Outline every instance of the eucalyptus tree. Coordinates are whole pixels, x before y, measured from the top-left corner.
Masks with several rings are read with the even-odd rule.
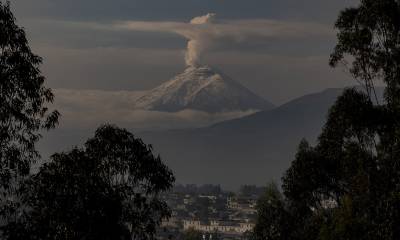
[[[39,159],[39,154],[35,147],[37,142],[41,137],[40,132],[44,130],[48,130],[55,127],[58,121],[59,113],[56,111],[50,111],[48,107],[53,100],[53,95],[50,89],[45,87],[45,80],[39,68],[43,59],[31,52],[26,35],[23,29],[16,24],[16,20],[10,9],[10,3],[0,1],[0,236],[1,238],[2,228],[9,223],[15,222],[19,215],[21,190],[21,183],[29,176],[31,165]]]
[[[155,156],[152,152],[152,147],[143,143],[141,139],[137,138],[127,130],[118,128],[112,125],[104,125],[97,129],[94,137],[89,139],[83,149],[76,148],[70,151],[53,155],[50,162],[43,165],[37,174],[32,177],[27,187],[26,201],[31,209],[27,215],[27,220],[21,223],[20,231],[10,233],[16,239],[139,239],[154,239],[156,231],[162,220],[170,216],[170,210],[165,202],[160,198],[160,194],[171,189],[174,177],[171,171],[161,160],[159,156]]]
[[[317,141],[316,146],[310,146],[305,140],[301,143],[295,159],[283,178],[283,187],[285,210],[289,215],[290,228],[280,233],[280,237],[289,232],[290,239],[400,239],[400,233],[400,72],[400,0],[361,0],[358,6],[346,9],[341,12],[335,25],[338,31],[338,42],[330,58],[330,65],[334,67],[345,66],[349,72],[365,89],[356,88],[346,89],[329,111],[327,121]],[[385,90],[383,101],[376,95],[375,88],[376,83],[384,84]]]

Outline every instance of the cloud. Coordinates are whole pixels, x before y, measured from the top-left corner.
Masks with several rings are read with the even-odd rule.
[[[34,40],[42,46],[55,46],[67,48],[117,48],[168,49],[181,50],[184,45],[184,40],[187,39],[187,50],[185,55],[186,65],[197,65],[205,60],[210,51],[227,51],[232,50],[260,52],[284,52],[290,48],[295,52],[307,51],[315,51],[321,43],[331,42],[334,37],[335,32],[331,26],[317,23],[264,19],[242,19],[238,20],[230,19],[219,20],[215,14],[210,13],[203,16],[196,17],[187,22],[159,21],[128,21],[100,22],[40,20],[29,21],[28,28]],[[51,33],[51,35],[43,35],[42,31]]]
[[[61,128],[86,129],[91,129],[103,123],[114,123],[127,128],[141,131],[148,130],[175,129],[199,127],[207,126],[218,122],[245,116],[254,113],[255,111],[234,112],[220,113],[213,114],[194,110],[186,110],[175,113],[172,113],[134,109],[134,102],[146,92],[139,91],[114,91],[92,90],[56,89],[54,91],[56,98],[54,107],[61,112],[62,116],[61,121]]]
[[[176,33],[184,37],[188,40],[188,44],[185,59],[188,66],[195,66],[202,63],[202,55],[214,47],[219,46],[228,46],[234,43],[251,43],[254,39],[266,41],[284,39],[308,39],[312,40],[316,38],[327,37],[331,37],[335,34],[333,28],[322,24],[306,22],[296,22],[261,19],[239,20],[231,20],[217,21],[216,14],[210,13],[206,15],[193,18],[189,23],[181,22],[158,22],[130,21],[120,22],[112,24],[111,28],[115,30],[143,31]],[[108,26],[96,26],[102,28]]]

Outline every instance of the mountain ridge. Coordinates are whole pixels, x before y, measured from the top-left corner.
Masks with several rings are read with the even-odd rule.
[[[218,183],[228,187],[236,187],[244,183],[261,185],[271,180],[279,181],[283,173],[289,166],[295,155],[298,144],[304,138],[314,143],[322,129],[329,109],[344,89],[329,89],[318,93],[310,94],[295,99],[274,109],[260,112],[241,118],[215,124],[209,127],[184,130],[174,130],[158,132],[143,132],[138,134],[144,141],[152,144],[156,152],[160,154],[169,166],[175,171],[178,181],[189,183]]]
[[[171,112],[177,112],[186,109],[191,109],[214,113],[219,112],[257,110],[264,110],[271,109],[275,106],[266,100],[256,95],[248,89],[221,72],[214,69],[209,66],[206,65],[198,67],[188,67],[183,73],[179,74],[170,80],[151,90],[146,94],[137,100],[135,106],[140,109]]]

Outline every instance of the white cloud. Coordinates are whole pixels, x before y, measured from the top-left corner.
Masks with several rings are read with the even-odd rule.
[[[193,18],[189,23],[181,22],[157,22],[131,21],[119,22],[109,25],[99,25],[97,24],[93,27],[102,28],[109,28],[115,30],[163,32],[170,32],[178,34],[186,38],[188,42],[186,57],[186,61],[187,65],[197,65],[201,63],[202,55],[216,45],[227,45],[233,43],[251,42],[252,40],[261,38],[266,41],[269,39],[308,39],[312,40],[315,38],[333,36],[334,32],[332,27],[316,23],[283,21],[264,19],[238,20],[232,20],[216,21],[216,14],[210,13],[206,15]]]
[[[281,51],[285,52],[285,48],[279,44],[284,42],[302,48],[304,43],[309,42],[309,48],[314,43],[319,43],[321,40],[334,39],[335,32],[332,26],[310,22],[286,21],[281,20],[261,19],[218,20],[216,14],[210,13],[203,16],[196,17],[187,22],[157,21],[119,21],[106,23],[90,22],[58,21],[36,20],[35,24],[59,34],[58,39],[62,38],[70,44],[79,46],[91,43],[93,46],[93,34],[101,34],[103,40],[97,42],[98,46],[106,46],[115,47],[119,44],[129,46],[128,39],[123,40],[124,38],[118,34],[128,34],[123,37],[129,36],[129,33],[136,34],[140,34],[140,32],[160,33],[167,37],[169,33],[176,34],[188,40],[187,49],[185,57],[187,65],[197,65],[203,63],[205,55],[212,50],[237,50],[250,49],[255,46],[258,50],[273,48],[274,49],[282,47]],[[177,39],[163,38],[156,43],[157,47],[164,46],[170,46],[171,42]],[[50,39],[55,39],[47,37],[43,42],[49,44]],[[136,41],[132,39],[132,44],[144,44]]]
[[[309,22],[285,21],[266,19],[227,20],[214,20],[206,22],[208,26],[201,24],[200,18],[210,17],[215,18],[215,15],[206,15],[192,19],[196,24],[182,22],[154,21],[122,21],[111,24],[90,24],[92,27],[106,29],[121,30],[144,31],[169,32],[174,32],[185,36],[198,33],[199,32],[224,36],[231,36],[239,38],[254,35],[269,37],[300,37],[331,36],[335,33],[331,26],[317,23]]]
[[[174,129],[198,127],[207,126],[211,124],[248,115],[254,113],[254,111],[219,113],[214,114],[193,110],[186,110],[174,113],[141,110],[133,108],[134,102],[145,92],[131,91],[113,91],[91,90],[55,89],[54,92],[56,99],[54,107],[62,113],[61,123],[61,128],[90,129],[95,127],[103,123],[114,123],[130,129],[145,130],[168,129]]]

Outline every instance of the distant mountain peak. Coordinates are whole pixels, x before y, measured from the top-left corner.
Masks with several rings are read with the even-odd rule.
[[[186,109],[191,109],[209,112],[246,111],[247,110],[265,110],[273,108],[272,104],[255,94],[245,87],[236,82],[221,72],[215,70],[209,66],[205,65],[197,67],[189,67],[180,74],[159,86],[151,90],[146,94],[137,100],[135,107],[150,110],[173,112],[180,111]]]

